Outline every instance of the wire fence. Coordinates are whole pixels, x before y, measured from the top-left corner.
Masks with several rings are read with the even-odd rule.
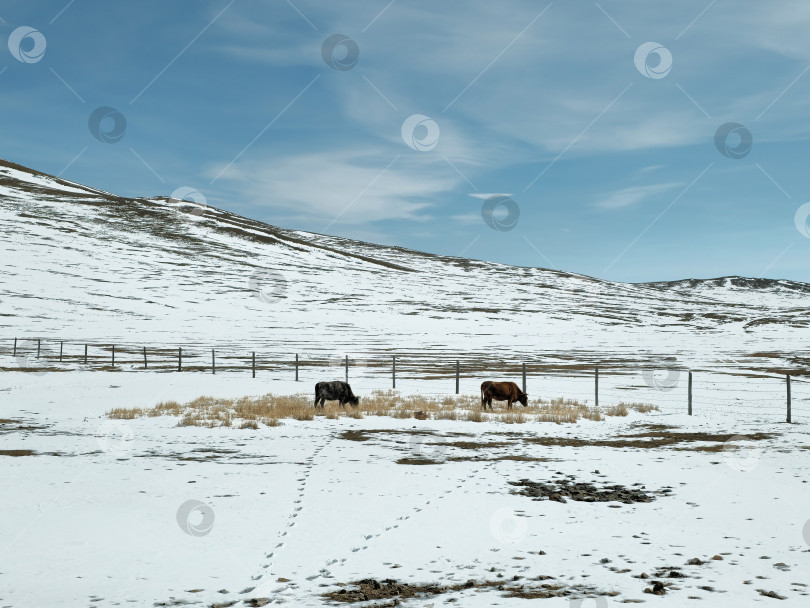
[[[757,418],[796,422],[810,410],[810,380],[804,372],[783,375],[752,370],[695,370],[647,367],[627,367],[574,362],[563,366],[534,361],[518,362],[495,362],[471,353],[460,353],[455,359],[411,352],[405,356],[377,353],[364,358],[326,353],[285,354],[248,351],[233,344],[210,348],[194,346],[155,347],[14,338],[0,343],[0,372],[16,371],[42,375],[53,372],[94,371],[201,373],[256,378],[266,381],[299,381],[304,393],[308,383],[336,379],[350,381],[357,394],[388,388],[440,397],[463,393],[477,394],[483,380],[512,380],[533,398],[563,398],[594,406],[609,407],[624,403],[641,403],[655,405],[661,413],[715,414],[736,416],[741,419]]]

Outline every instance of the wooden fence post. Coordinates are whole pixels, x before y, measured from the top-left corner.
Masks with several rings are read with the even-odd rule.
[[[179,347],[178,352],[178,372],[182,371],[182,347]]]
[[[788,373],[786,376],[787,406],[787,411],[786,422],[791,424],[791,411],[792,407],[791,386],[791,377]]]
[[[41,340],[39,338],[37,341],[37,359],[41,358],[40,357]]]
[[[214,349],[212,349],[212,374],[215,374],[216,372],[215,353]]]
[[[84,346],[84,364],[87,364],[88,354],[88,347],[86,343]]]
[[[63,354],[63,343],[64,342],[60,341],[60,352],[59,361],[62,362]]]
[[[392,356],[392,388],[395,389],[396,387],[396,356]]]
[[[114,368],[115,364],[115,345],[112,345],[112,365]]]
[[[296,352],[295,359],[295,382],[299,381],[299,356]]]
[[[522,389],[525,394],[526,392],[526,366],[525,362],[523,363],[522,364]]]
[[[255,351],[253,351],[252,354],[252,376],[254,379],[256,375],[255,356]]]
[[[456,378],[455,393],[459,395],[460,375],[460,363],[458,359],[456,362]]]
[[[692,373],[691,370],[688,374],[688,415],[692,416],[693,410],[693,399],[692,395],[693,395],[692,389],[693,385]]]
[[[595,377],[594,375],[595,383],[594,389],[595,391],[595,407],[599,408],[599,371],[598,366],[595,370]]]
[[[345,358],[345,380],[348,384],[348,378],[349,360],[348,355],[346,355]]]
[[[16,357],[17,343],[17,339],[15,336],[14,340],[13,355],[14,356]]]
[[[144,345],[143,349],[144,369],[148,369],[147,353],[146,348]]]

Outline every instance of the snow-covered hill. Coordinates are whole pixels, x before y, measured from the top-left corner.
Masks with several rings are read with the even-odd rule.
[[[372,358],[392,354],[414,358],[427,355],[482,365],[498,362],[528,361],[541,366],[655,366],[664,362],[677,367],[807,371],[810,367],[810,285],[787,281],[735,278],[624,285],[547,269],[515,267],[430,254],[275,227],[211,207],[167,198],[124,198],[0,161],[0,270],[0,329],[4,350],[12,337],[205,349],[212,346],[307,356]]]

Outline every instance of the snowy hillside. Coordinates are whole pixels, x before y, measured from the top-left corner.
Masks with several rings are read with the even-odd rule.
[[[552,270],[515,267],[436,255],[274,227],[214,208],[168,198],[123,198],[0,161],[0,249],[2,253],[0,333],[5,350],[11,337],[188,348],[232,348],[317,357],[437,356],[481,364],[526,361],[542,366],[642,366],[662,363],[691,369],[728,367],[774,371],[810,369],[808,305],[809,285],[786,281],[732,278],[644,284],[619,284]]]

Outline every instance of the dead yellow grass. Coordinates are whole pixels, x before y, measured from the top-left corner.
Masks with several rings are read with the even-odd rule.
[[[659,411],[659,408],[656,406],[651,404],[639,403],[634,402],[632,403],[621,403],[618,405],[623,405],[640,413],[648,413],[652,411]]]
[[[616,406],[600,410],[572,399],[533,399],[526,408],[517,404],[510,410],[502,403],[496,402],[494,410],[482,411],[478,395],[439,396],[419,395],[403,395],[393,390],[376,390],[361,398],[359,406],[340,407],[337,402],[327,402],[325,408],[314,408],[311,397],[306,394],[246,396],[235,399],[202,396],[184,404],[173,401],[161,402],[151,408],[116,408],[106,413],[109,418],[131,419],[139,417],[171,415],[179,418],[178,426],[231,427],[242,429],[259,429],[259,425],[278,426],[283,419],[314,420],[316,416],[335,421],[343,416],[359,419],[369,416],[388,416],[401,419],[413,418],[416,412],[428,419],[478,422],[499,421],[509,424],[520,424],[531,422],[575,423],[581,419],[600,421],[604,416],[626,416],[630,409],[643,413],[659,409],[653,405],[637,403],[621,403]]]
[[[627,408],[624,404],[618,404],[618,405],[607,408],[605,412],[606,416],[627,416],[629,412]]]
[[[144,410],[140,408],[115,408],[107,412],[107,416],[112,419],[133,419],[144,415]]]

